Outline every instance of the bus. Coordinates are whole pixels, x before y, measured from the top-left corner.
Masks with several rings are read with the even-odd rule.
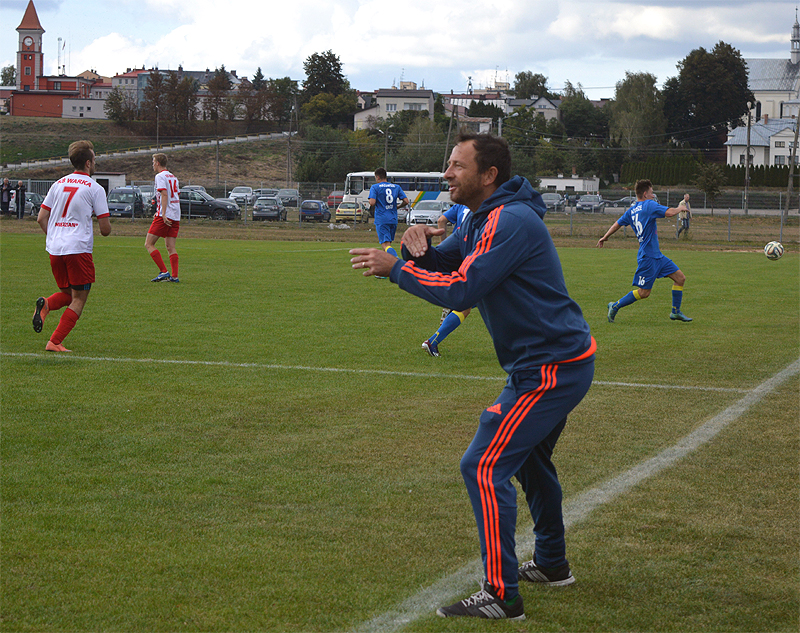
[[[408,198],[412,207],[422,200],[431,200],[445,202],[447,206],[451,205],[448,182],[444,180],[442,172],[387,172],[387,180],[400,186]],[[375,182],[374,172],[368,171],[347,173],[343,201],[356,202],[362,205],[367,203],[370,188]]]

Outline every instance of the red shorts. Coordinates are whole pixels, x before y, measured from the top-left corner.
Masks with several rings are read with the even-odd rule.
[[[168,238],[166,237],[177,238],[178,235],[180,222],[173,220],[171,226],[165,224],[161,216],[155,216],[147,233],[156,235],[157,237]]]
[[[87,290],[87,286],[95,282],[95,269],[91,252],[58,256],[50,255],[50,259],[51,267],[57,286],[62,289],[72,287],[81,290]]]

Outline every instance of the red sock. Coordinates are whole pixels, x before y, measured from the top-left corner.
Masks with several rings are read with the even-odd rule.
[[[68,307],[61,316],[58,326],[49,340],[54,344],[57,345],[61,344],[64,339],[72,331],[80,316]]]
[[[177,253],[176,253],[169,256],[170,264],[172,271],[171,276],[177,278],[178,276],[178,264],[179,258]]]
[[[70,304],[72,300],[72,294],[63,291],[55,293],[46,299],[49,312],[50,311],[56,311]]]
[[[161,272],[167,272],[167,268],[165,264],[161,254],[159,250],[155,250],[149,253]]]

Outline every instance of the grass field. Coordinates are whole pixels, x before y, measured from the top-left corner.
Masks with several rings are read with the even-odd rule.
[[[675,464],[610,500],[567,529],[568,555],[578,582],[564,591],[522,586],[528,619],[521,623],[445,620],[414,606],[416,597],[432,586],[448,586],[461,597],[477,589],[478,575],[463,582],[461,571],[478,561],[477,531],[457,465],[483,410],[503,386],[503,376],[477,311],[442,346],[442,358],[428,358],[419,345],[438,325],[440,310],[403,293],[388,281],[363,278],[349,268],[348,243],[181,238],[181,284],[151,284],[156,269],[143,248],[143,236],[96,238],[97,280],[82,318],[66,341],[72,355],[48,355],[42,350],[58,316],[49,316],[40,335],[29,324],[35,298],[54,292],[42,235],[3,233],[0,237],[0,359],[2,363],[1,631],[671,631],[798,631],[799,593],[798,458],[800,447],[797,371],[752,406],[739,411],[714,438]],[[670,282],[658,282],[650,299],[621,311],[615,324],[606,323],[606,303],[628,292],[636,261],[634,249],[560,248],[565,277],[598,342],[595,384],[571,418],[555,452],[567,506],[586,492],[654,457],[737,403],[799,359],[800,261],[794,248],[776,263],[752,252],[669,251],[688,277],[683,309],[694,323],[669,321]],[[520,511],[518,539],[530,539],[530,518]],[[406,610],[407,622],[384,616]]]

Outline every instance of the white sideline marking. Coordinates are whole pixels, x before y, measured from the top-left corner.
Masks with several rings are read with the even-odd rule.
[[[505,376],[456,375],[439,373],[408,372],[389,370],[302,366],[258,363],[234,363],[226,361],[201,361],[173,359],[95,357],[70,354],[66,355],[55,355],[51,353],[24,353],[2,352],[1,356],[79,360],[105,362],[217,366],[236,368],[247,368],[295,371],[309,371],[397,376],[417,378],[436,378],[487,381],[505,381]],[[592,385],[701,391],[718,392],[751,393],[749,389],[672,385],[644,384],[604,381],[594,381]]]
[[[569,500],[564,505],[564,522],[566,530],[587,518],[595,508],[610,502],[636,485],[668,468],[712,439],[727,426],[768,395],[788,379],[800,373],[800,359],[752,390],[744,397],[679,441],[652,458],[644,461],[618,476]],[[393,609],[366,622],[354,630],[360,633],[386,633],[395,631],[424,615],[431,614],[439,607],[453,602],[474,588],[483,573],[481,561],[477,559],[415,594]],[[535,538],[530,534],[516,540],[520,560],[527,559],[531,554]]]

